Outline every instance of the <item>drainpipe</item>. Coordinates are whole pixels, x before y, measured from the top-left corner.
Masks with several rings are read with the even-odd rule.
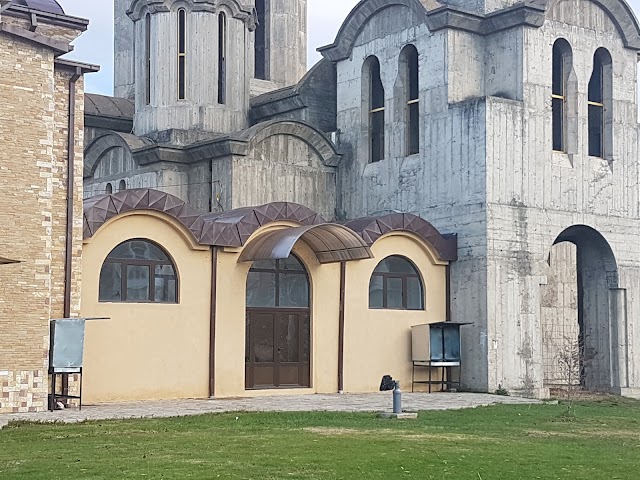
[[[210,347],[209,394],[210,398],[215,396],[215,344],[216,322],[217,287],[217,270],[218,248],[214,246],[212,249],[212,264],[211,287],[210,319]]]
[[[82,75],[82,69],[78,66],[69,81],[69,111],[68,136],[67,143],[68,147],[67,170],[67,201],[66,224],[65,259],[64,298],[63,309],[63,318],[69,318],[71,314],[71,292],[73,241],[74,186],[75,141],[76,82]],[[68,375],[63,375],[62,380],[62,384],[63,394],[68,395]]]
[[[446,278],[445,280],[446,286],[445,284],[446,292],[446,316],[445,321],[449,322],[452,321],[451,308],[451,265],[447,264],[445,268],[445,274]]]
[[[339,316],[339,333],[338,342],[339,342],[338,349],[338,393],[344,393],[344,348],[345,314],[345,300],[346,278],[346,262],[340,262],[340,293]]]

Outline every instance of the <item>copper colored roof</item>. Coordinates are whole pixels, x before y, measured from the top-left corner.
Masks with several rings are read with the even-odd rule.
[[[413,233],[433,246],[440,260],[453,261],[457,260],[457,237],[443,235],[427,221],[413,214],[397,213],[354,220],[341,225],[326,222],[320,215],[305,206],[290,202],[275,202],[255,207],[242,208],[220,213],[200,214],[182,200],[170,194],[150,189],[131,189],[108,195],[103,195],[84,200],[84,238],[90,238],[110,219],[125,212],[137,210],[151,210],[163,213],[179,221],[190,231],[197,242],[203,245],[227,247],[242,247],[259,228],[274,222],[289,222],[298,226],[268,233],[253,241],[246,247],[250,250],[242,257],[255,259],[262,258],[287,258],[275,256],[283,249],[291,248],[300,237],[315,251],[321,263],[371,258],[369,247],[381,236],[394,231],[403,231]]]
[[[315,253],[319,263],[332,263],[373,258],[371,251],[362,238],[348,228],[342,225],[327,223],[328,224],[313,225],[290,228],[284,228],[264,233],[248,243],[243,250],[239,262],[262,260],[285,259],[289,257],[294,246],[301,238]]]
[[[441,260],[452,261],[457,260],[457,236],[444,236],[430,223],[418,216],[407,213],[393,213],[381,216],[362,218],[344,223],[345,225],[353,230],[361,236],[368,245],[372,245],[381,236],[394,231],[403,231],[413,233],[433,246]]]

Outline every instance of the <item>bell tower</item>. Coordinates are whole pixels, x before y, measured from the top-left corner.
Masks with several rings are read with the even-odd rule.
[[[128,3],[127,14],[132,24],[131,41],[122,40],[133,50],[133,68],[128,61],[127,49],[123,46],[116,51],[116,83],[119,92],[125,92],[126,79],[132,76],[136,111],[134,122],[134,134],[147,135],[170,130],[228,133],[248,128],[249,92],[249,81],[251,77],[251,39],[256,23],[253,6],[236,0],[116,0],[116,26],[127,24],[117,16],[121,5]],[[128,31],[124,28],[116,33],[116,47],[118,36]]]
[[[307,70],[307,0],[254,0],[258,23],[254,38],[254,54],[255,60],[254,77],[261,80],[268,80],[276,84],[279,88],[296,84],[303,77]]]

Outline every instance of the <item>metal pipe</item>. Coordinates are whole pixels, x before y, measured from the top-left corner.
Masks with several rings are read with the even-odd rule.
[[[212,249],[212,264],[211,283],[210,326],[210,343],[209,388],[209,396],[214,398],[215,394],[215,344],[216,322],[217,287],[217,270],[218,248],[214,246]]]
[[[67,161],[67,194],[65,258],[64,296],[63,307],[63,317],[68,319],[71,315],[71,290],[73,242],[73,225],[74,197],[75,137],[76,83],[82,75],[82,68],[76,67],[75,72],[69,80],[69,107],[67,148],[68,152]],[[69,395],[69,375],[67,374],[62,376],[62,390],[64,395]]]
[[[446,316],[445,321],[452,321],[451,297],[451,265],[447,264],[445,268],[445,277],[446,277],[445,281],[446,285],[445,284],[446,294]]]
[[[402,393],[400,387],[400,382],[396,381],[395,383],[395,387],[393,391],[393,413],[396,414],[401,414],[402,412],[402,404],[401,395]]]
[[[338,358],[338,392],[342,394],[344,391],[344,341],[345,319],[345,300],[346,278],[346,262],[340,262],[340,293],[339,316]]]

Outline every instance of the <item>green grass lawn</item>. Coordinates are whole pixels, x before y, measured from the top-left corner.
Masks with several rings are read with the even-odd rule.
[[[402,421],[381,419],[372,414],[297,413],[273,414],[240,413],[169,419],[90,422],[73,425],[12,424],[0,432],[0,479],[118,479],[122,478],[223,479],[476,479],[640,479],[640,402],[609,398],[604,400],[575,404],[573,415],[568,416],[564,405],[498,406],[456,411],[420,413],[419,419]]]

